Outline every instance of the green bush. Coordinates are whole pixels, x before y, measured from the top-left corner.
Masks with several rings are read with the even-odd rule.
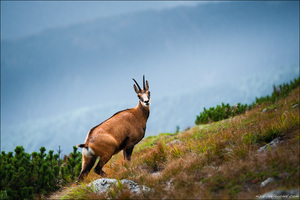
[[[264,97],[256,98],[255,102],[254,102],[250,105],[238,103],[238,104],[234,106],[230,106],[227,102],[226,106],[223,102],[222,105],[217,105],[216,107],[212,107],[208,109],[204,108],[203,112],[202,112],[197,116],[196,117],[195,124],[199,125],[200,124],[206,124],[211,122],[215,122],[242,114],[251,109],[255,106],[264,103],[273,103],[273,104],[278,100],[282,98],[285,98],[293,89],[297,88],[300,84],[300,76],[289,83],[285,83],[281,85],[278,86],[280,87],[273,86],[273,92],[271,96],[268,95]]]
[[[30,154],[25,152],[23,146],[17,146],[14,151],[16,153],[10,152],[6,154],[3,150],[0,156],[0,199],[34,199],[34,194],[43,195],[55,191],[65,184],[73,180],[78,176],[81,165],[81,154],[77,152],[77,148],[74,146],[74,151],[67,158],[66,162],[61,161],[58,154],[54,154],[54,150],[50,150],[48,154],[45,153],[47,148],[41,147],[39,153],[35,152]],[[67,171],[63,169],[67,167]],[[63,164],[66,167],[62,167]]]
[[[278,100],[282,98],[285,98],[293,89],[297,88],[300,84],[300,77],[297,78],[296,78],[292,81],[289,82],[291,83],[284,83],[282,84],[277,87],[274,84],[273,88],[273,92],[271,96],[268,95],[265,97],[256,98],[255,102],[252,103],[250,107],[254,107],[255,105],[259,105],[263,103],[270,103],[268,102],[274,103]]]
[[[226,106],[223,102],[222,105],[217,105],[216,107],[212,107],[207,110],[208,109],[204,108],[204,111],[200,113],[200,115],[196,117],[196,119],[195,123],[198,124],[205,124],[210,122],[214,122],[229,118],[229,117],[233,117],[240,114],[244,113],[248,108],[247,104],[244,105],[239,103],[237,105],[233,106],[230,106],[227,102]]]

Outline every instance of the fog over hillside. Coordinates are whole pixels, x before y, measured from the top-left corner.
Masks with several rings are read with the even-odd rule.
[[[26,151],[37,151],[42,145],[49,149],[57,149],[60,144],[65,153],[70,152],[73,146],[83,142],[89,129],[98,124],[120,110],[136,106],[138,99],[133,89],[133,77],[141,84],[143,73],[149,82],[152,102],[149,120],[147,125],[146,136],[155,135],[161,132],[174,132],[177,125],[182,129],[192,126],[197,115],[206,107],[214,106],[223,102],[232,104],[239,103],[252,103],[256,97],[272,93],[272,84],[280,84],[299,76],[299,2],[225,2],[223,3],[201,4],[190,7],[183,6],[169,9],[134,12],[113,16],[108,16],[59,28],[54,28],[20,39],[1,40],[1,150],[12,151],[16,145],[23,145]]]

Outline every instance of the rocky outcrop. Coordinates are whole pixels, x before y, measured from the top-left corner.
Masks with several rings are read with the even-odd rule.
[[[277,138],[273,140],[269,143],[261,147],[257,150],[258,153],[262,153],[267,152],[268,149],[274,149],[278,144],[282,142],[280,138]]]
[[[140,185],[130,180],[128,180],[124,179],[119,181],[115,179],[103,178],[101,179],[96,180],[89,184],[89,186],[93,188],[94,191],[100,194],[104,194],[109,191],[110,188],[116,187],[120,189],[120,188],[127,187],[130,191],[131,193],[135,194],[139,194],[143,192],[149,192],[150,190],[151,189],[143,185]]]

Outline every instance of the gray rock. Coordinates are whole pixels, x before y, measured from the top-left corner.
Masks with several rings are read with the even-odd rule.
[[[261,113],[265,113],[267,110],[267,108],[264,108],[261,112]]]
[[[103,179],[98,179],[89,184],[88,186],[93,188],[95,192],[98,192],[100,194],[107,192],[109,188],[117,184],[117,180],[116,179],[102,178]]]
[[[264,181],[261,183],[260,187],[264,187],[273,182],[275,182],[275,179],[273,178],[269,178],[271,177],[268,178]]]
[[[170,189],[171,187],[171,185],[174,179],[173,178],[169,180],[171,181],[168,181],[167,185],[167,189]]]
[[[140,186],[140,185],[130,180],[124,179],[122,181],[121,179],[121,183],[124,185],[128,185],[126,186],[130,189],[131,193],[135,193],[138,194],[142,192],[146,192],[150,191],[150,188],[143,185]]]
[[[107,192],[111,187],[116,186],[118,185],[118,181],[115,179],[104,178],[96,180],[89,184],[89,187],[92,187],[96,193],[103,194]],[[131,193],[138,194],[139,194],[142,192],[147,192],[151,189],[143,185],[140,186],[140,185],[130,180],[124,179],[120,181],[123,186],[127,186]]]
[[[271,148],[272,149],[274,149],[278,144],[282,142],[280,139],[281,138],[277,138],[273,140],[269,143],[263,146],[258,149],[258,153],[262,153],[267,151],[267,150]]]
[[[291,190],[287,190],[289,191],[283,190],[274,190],[266,193],[262,195],[258,195],[257,198],[260,200],[283,199],[299,199],[299,190],[295,189]]]

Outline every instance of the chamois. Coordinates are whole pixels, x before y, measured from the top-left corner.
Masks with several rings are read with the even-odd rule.
[[[136,93],[139,99],[138,105],[136,107],[117,112],[113,116],[91,129],[88,133],[84,144],[77,145],[77,147],[83,148],[82,153],[83,160],[82,165],[82,170],[78,178],[78,181],[82,180],[83,176],[87,175],[94,165],[96,161],[97,157],[101,157],[94,170],[98,174],[104,177],[105,173],[102,169],[105,164],[110,160],[113,155],[123,150],[124,159],[130,161],[133,149],[136,144],[141,141],[145,134],[146,124],[150,111],[150,94],[148,81],[145,82],[145,76],[143,76],[143,88],[142,90],[134,78],[133,80],[135,83],[133,86]]]

